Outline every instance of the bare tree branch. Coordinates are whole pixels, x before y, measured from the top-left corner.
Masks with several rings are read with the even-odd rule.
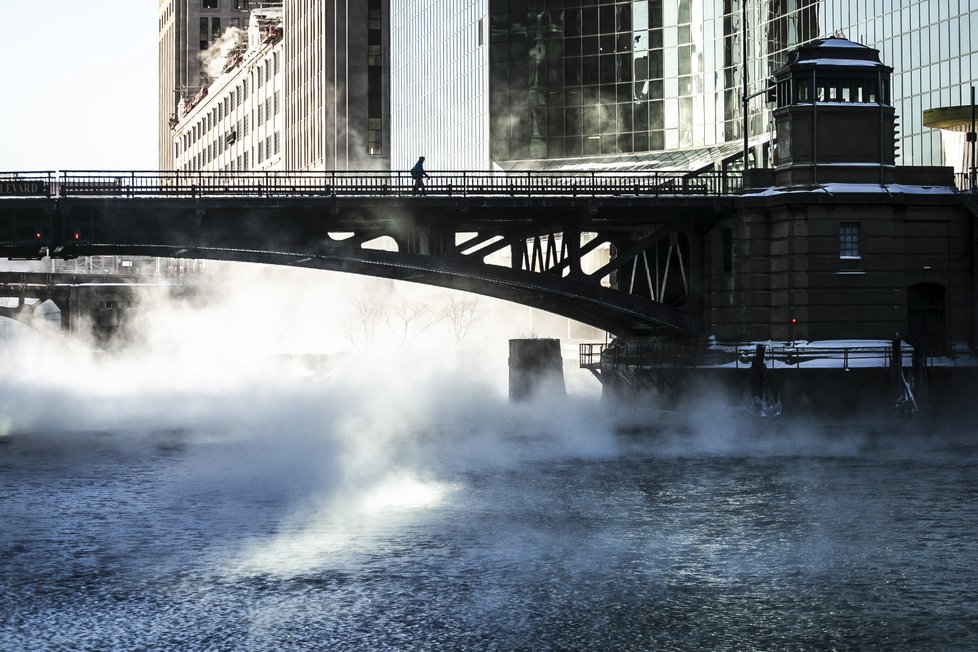
[[[462,296],[460,297],[452,297],[444,309],[444,318],[448,321],[448,326],[457,344],[461,343],[474,324],[483,314],[479,307],[479,301],[476,297]]]

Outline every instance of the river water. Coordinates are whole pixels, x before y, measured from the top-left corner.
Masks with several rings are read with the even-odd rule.
[[[19,428],[9,423],[0,441],[0,650],[10,650],[975,650],[978,642],[978,436],[973,426],[832,425],[753,420],[722,412],[623,435],[606,408],[589,398],[512,406],[492,395],[448,404],[448,391],[410,414],[390,406],[389,394],[353,403],[344,391],[319,388],[239,402],[188,408],[190,428],[155,411],[148,416],[121,404],[112,409],[152,420],[149,428],[121,418],[101,428],[72,429],[54,417]],[[29,404],[85,414],[82,399],[60,396],[65,402]],[[646,425],[662,421],[652,412],[630,415]],[[393,409],[399,418],[378,420]]]

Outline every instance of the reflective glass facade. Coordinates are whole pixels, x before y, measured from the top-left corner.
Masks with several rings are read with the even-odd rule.
[[[492,117],[492,157],[496,160],[602,156],[709,146],[739,138],[742,133],[741,93],[743,53],[741,3],[734,0],[633,0],[623,1],[573,0],[491,0],[491,42],[490,110]],[[813,0],[773,0],[752,3],[749,9],[751,28],[749,58],[764,64],[754,66],[752,80],[765,80],[769,62],[783,63],[786,50],[818,36]],[[763,106],[757,105],[753,132],[764,131]]]
[[[739,141],[743,136],[744,17],[742,0],[392,0],[393,66],[392,75],[393,167],[405,167],[424,152],[436,152],[432,167],[474,167],[582,157],[611,160],[662,151],[690,151]],[[896,4],[869,0],[747,0],[748,93],[763,91],[773,71],[785,63],[788,50],[839,31],[849,38],[881,50],[883,62],[894,67],[893,96],[902,130],[901,163],[916,165],[940,164],[940,134],[921,125],[923,109],[966,101],[967,84],[978,64],[971,34],[978,34],[978,6],[971,10],[970,0],[908,0]],[[762,95],[750,101],[749,135],[755,141],[771,136],[770,106]]]
[[[939,165],[953,163],[942,161],[940,131],[922,126],[922,114],[925,109],[970,104],[970,87],[978,70],[978,4],[973,0],[903,0],[899,2],[881,2],[870,0],[823,0],[819,11],[823,30],[828,33],[840,28],[848,38],[879,49],[883,62],[893,67],[892,94],[900,126],[901,139],[898,163],[904,165]]]

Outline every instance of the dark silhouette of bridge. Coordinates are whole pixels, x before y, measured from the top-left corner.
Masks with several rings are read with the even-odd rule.
[[[657,333],[700,334],[702,237],[717,218],[734,210],[734,196],[740,189],[740,175],[709,171],[697,174],[590,172],[430,172],[426,196],[411,196],[412,178],[405,172],[80,172],[0,173],[0,257],[28,259],[115,255],[242,261],[339,271],[423,283],[496,297],[559,314],[620,335]]]
[[[51,325],[45,315],[46,303],[50,302],[59,312],[60,328],[68,332],[80,318],[86,318],[95,335],[108,335],[111,327],[118,324],[120,298],[128,298],[137,286],[150,286],[159,287],[160,283],[147,283],[147,279],[131,275],[36,272],[0,272],[0,299],[4,300],[0,306],[0,317],[17,320],[33,327]],[[101,299],[94,303],[93,298]]]

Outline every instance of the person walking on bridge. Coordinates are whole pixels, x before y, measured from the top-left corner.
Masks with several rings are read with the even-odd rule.
[[[424,170],[423,165],[425,157],[421,156],[411,170],[411,176],[413,177],[414,181],[412,192],[413,195],[426,195],[425,187],[423,179],[429,176]]]

